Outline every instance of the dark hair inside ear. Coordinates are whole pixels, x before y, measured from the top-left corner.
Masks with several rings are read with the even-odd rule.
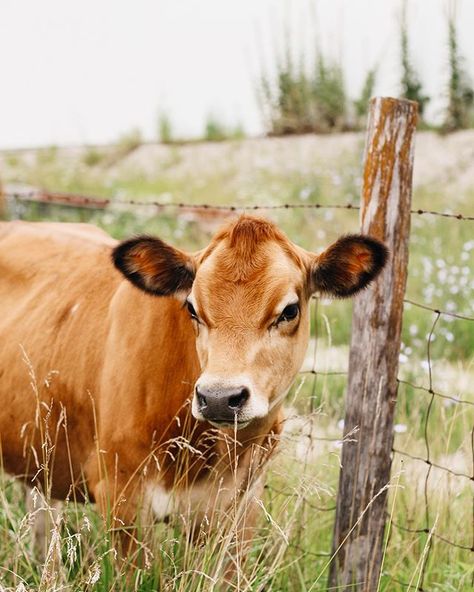
[[[195,273],[191,257],[157,238],[146,236],[141,236],[121,242],[112,252],[112,257],[115,267],[135,286],[148,293],[160,296],[172,296],[179,292],[190,292]]]
[[[386,246],[376,239],[363,235],[348,235],[339,239],[318,257],[312,272],[313,291],[318,291],[331,296],[343,298],[354,295],[374,280],[383,268],[388,258],[388,250]]]

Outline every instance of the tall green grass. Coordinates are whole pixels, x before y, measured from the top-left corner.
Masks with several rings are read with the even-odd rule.
[[[287,418],[278,453],[270,461],[267,485],[262,494],[249,492],[246,503],[255,502],[260,509],[257,527],[251,547],[242,555],[235,538],[236,518],[244,508],[232,504],[228,510],[211,509],[206,522],[196,542],[192,543],[193,516],[185,510],[170,516],[167,523],[154,523],[149,516],[139,522],[138,544],[133,553],[123,556],[117,554],[117,523],[111,514],[102,519],[91,502],[77,503],[69,499],[61,508],[47,495],[36,489],[26,491],[23,485],[0,472],[0,581],[4,590],[49,592],[62,590],[127,591],[241,591],[322,592],[327,590],[327,570],[332,559],[331,546],[342,430],[334,421],[342,411],[330,408],[336,376],[315,376],[301,375],[289,396]],[[379,591],[400,592],[417,583],[423,571],[423,589],[464,592],[471,589],[473,569],[470,550],[450,546],[439,537],[470,547],[471,494],[469,480],[455,479],[433,468],[427,481],[428,466],[396,455],[390,490],[389,510],[393,524],[387,534],[385,559]],[[442,464],[470,455],[468,434],[474,419],[472,411],[441,404],[430,414],[431,458]],[[416,454],[424,455],[423,424],[427,406],[424,399],[414,398],[407,413],[403,398],[411,395],[408,389],[400,395],[397,417],[397,426],[409,425],[416,417],[421,429],[397,430],[395,447]],[[30,528],[39,522],[46,522],[45,538],[39,548]],[[238,576],[232,583],[223,584],[222,579],[228,562],[235,562]],[[53,461],[54,453],[49,439],[45,438],[44,454]],[[319,398],[316,407],[310,399],[316,392]],[[321,334],[322,342],[332,337]],[[441,434],[437,427],[441,422],[444,428]],[[428,538],[431,545],[426,555]],[[44,433],[48,431],[45,418]]]

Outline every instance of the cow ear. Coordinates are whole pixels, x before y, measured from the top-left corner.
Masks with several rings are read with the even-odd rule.
[[[352,296],[368,285],[382,270],[387,260],[388,250],[384,244],[377,240],[364,235],[347,235],[339,239],[313,260],[311,271],[311,292],[318,292],[330,296],[342,298]]]
[[[133,284],[147,293],[160,296],[174,296],[182,300],[190,292],[195,274],[194,261],[193,257],[169,245],[157,238],[146,236],[141,236],[120,243],[112,252],[112,257],[115,267]]]

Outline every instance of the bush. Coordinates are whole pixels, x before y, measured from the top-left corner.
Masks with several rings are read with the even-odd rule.
[[[104,154],[100,151],[93,147],[88,147],[86,150],[82,158],[84,164],[90,167],[93,167],[98,165],[102,162],[104,158]]]
[[[317,57],[316,72],[312,88],[312,100],[314,104],[315,116],[315,131],[329,132],[330,131],[341,131],[347,128],[347,103],[345,87],[342,67],[338,63],[325,61],[324,56],[320,53]]]
[[[229,136],[228,130],[226,128],[219,120],[215,115],[209,114],[207,118],[205,123],[204,138],[207,141],[222,141],[228,138]]]
[[[334,131],[341,131],[348,128],[347,98],[342,67],[338,64],[327,59],[318,51],[312,66],[307,73],[302,59],[297,67],[291,56],[291,43],[287,42],[284,58],[277,63],[274,79],[262,72],[258,85],[258,89],[265,126],[270,135],[283,135],[307,133],[326,133]]]

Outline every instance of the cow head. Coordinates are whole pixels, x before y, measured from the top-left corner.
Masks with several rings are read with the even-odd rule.
[[[264,418],[280,404],[302,364],[309,339],[309,298],[315,293],[335,297],[348,297],[358,292],[376,277],[385,264],[387,253],[385,246],[375,239],[361,235],[345,235],[319,255],[308,252],[292,243],[273,223],[261,218],[242,216],[218,233],[207,248],[195,254],[187,254],[168,245],[156,238],[140,237],[123,242],[113,252],[114,265],[137,287],[156,296],[172,296],[180,299],[194,326],[197,350],[202,372],[195,385],[191,411],[195,417],[221,427],[236,426],[241,429],[257,418]]]

